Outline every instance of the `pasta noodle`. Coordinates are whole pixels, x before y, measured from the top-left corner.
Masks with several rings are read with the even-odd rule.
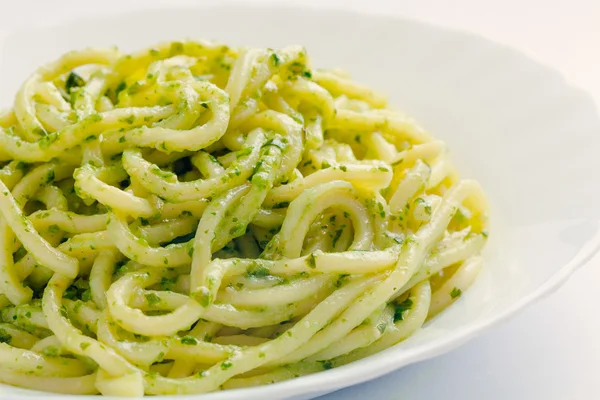
[[[13,109],[0,114],[0,382],[32,389],[64,393],[127,396],[198,393],[272,383],[350,363],[399,343],[455,301],[472,284],[482,266],[481,252],[487,237],[486,200],[477,182],[459,179],[448,158],[444,143],[434,139],[406,115],[388,108],[386,97],[337,70],[313,70],[306,52],[301,46],[281,49],[234,48],[208,41],[167,42],[126,56],[115,49],[89,49],[71,52],[35,72],[18,91]]]

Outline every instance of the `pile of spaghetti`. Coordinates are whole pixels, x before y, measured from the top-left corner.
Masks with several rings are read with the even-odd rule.
[[[198,393],[271,383],[335,367],[373,354],[400,342],[457,299],[474,280],[482,264],[480,252],[487,238],[485,199],[475,181],[459,180],[449,161],[444,143],[433,139],[407,116],[386,107],[386,99],[339,70],[312,70],[304,48],[233,48],[212,42],[170,42],[126,56],[113,49],[89,49],[71,52],[36,71],[23,85],[12,108],[0,116],[0,383],[54,392],[123,395]]]

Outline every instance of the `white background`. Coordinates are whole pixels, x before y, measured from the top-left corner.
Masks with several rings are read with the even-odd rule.
[[[501,327],[444,356],[408,367],[375,381],[325,396],[321,400],[393,399],[430,400],[442,399],[447,400],[501,400],[591,400],[600,398],[600,257],[596,257],[564,285],[557,293],[528,309]],[[417,1],[389,0],[302,0],[289,2],[320,7],[343,7],[375,13],[398,14],[441,25],[475,32],[495,41],[510,45],[561,71],[568,81],[589,91],[600,106],[600,0],[421,0]],[[158,4],[167,4],[166,0],[131,1],[124,0],[70,1],[15,1],[1,0],[0,5],[0,32],[74,17],[78,15]],[[170,3],[194,3],[183,0]],[[600,171],[590,171],[591,174],[600,175]]]

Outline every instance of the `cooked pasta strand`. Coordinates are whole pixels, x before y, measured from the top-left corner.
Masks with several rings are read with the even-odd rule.
[[[306,50],[296,45],[281,49],[233,48],[223,44],[192,40],[161,43],[133,54],[122,54],[115,48],[74,51],[40,68],[21,86],[12,109],[0,114],[0,383],[57,393],[120,396],[193,394],[273,383],[347,364],[400,343],[462,296],[483,266],[481,251],[488,237],[485,195],[474,181],[459,179],[442,142],[434,139],[411,118],[387,107],[387,98],[339,70],[313,70]]]

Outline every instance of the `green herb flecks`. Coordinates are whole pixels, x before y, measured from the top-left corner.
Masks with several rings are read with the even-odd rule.
[[[402,302],[394,305],[395,307],[394,318],[394,322],[400,321],[404,320],[404,312],[407,311],[411,309],[413,305],[413,301],[409,297]]]

